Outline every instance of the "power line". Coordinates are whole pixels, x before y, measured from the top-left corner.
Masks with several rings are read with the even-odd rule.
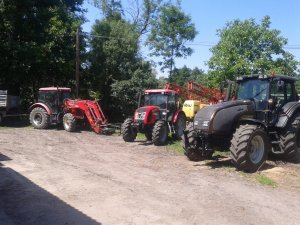
[[[186,45],[191,46],[199,46],[208,47],[212,47],[218,44],[216,43],[205,41],[201,41],[203,42],[190,42],[186,43]],[[117,37],[113,37],[101,35],[97,35],[89,33],[85,33],[87,36],[92,37],[107,39],[120,40],[124,40],[128,41],[128,39],[127,38]],[[300,50],[300,45],[296,44],[289,44],[282,47],[285,49],[298,50]]]

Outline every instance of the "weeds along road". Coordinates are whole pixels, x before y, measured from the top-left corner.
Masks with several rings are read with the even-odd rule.
[[[83,225],[88,224],[188,224],[299,224],[300,218],[300,191],[283,188],[275,188],[259,185],[233,173],[220,172],[209,168],[198,163],[189,162],[184,156],[178,155],[164,147],[155,147],[142,142],[124,143],[121,137],[97,135],[93,132],[69,133],[62,130],[36,130],[30,127],[24,128],[0,128],[0,135],[0,206],[0,224],[44,225],[77,224]]]

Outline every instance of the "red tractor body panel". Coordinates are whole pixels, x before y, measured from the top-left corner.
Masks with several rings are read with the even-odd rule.
[[[51,115],[52,113],[52,111],[46,104],[42,103],[37,103],[33,104],[31,107],[30,105],[29,111],[33,111],[31,110],[37,107],[40,107],[45,109],[47,111],[48,115]]]
[[[177,110],[174,114],[172,119],[172,123],[175,124],[177,122],[178,118],[178,116],[181,114],[179,113],[184,113],[185,115],[184,111],[180,110]]]
[[[159,111],[159,107],[157,106],[143,106],[145,107],[141,107],[136,110],[134,116],[134,122],[143,121],[143,124],[148,125],[152,125],[156,122],[157,114]]]

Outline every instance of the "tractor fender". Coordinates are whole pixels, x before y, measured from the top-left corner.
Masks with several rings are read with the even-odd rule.
[[[282,108],[281,114],[278,116],[278,120],[275,126],[279,128],[281,128],[285,127],[289,119],[293,116],[295,112],[300,111],[300,102],[288,102],[290,103],[286,103]]]
[[[239,120],[238,124],[244,124],[244,123],[248,124],[252,124],[261,125],[261,127],[263,127],[266,131],[267,129],[267,125],[261,121],[256,119],[250,118],[244,118],[240,120]]]
[[[48,115],[51,115],[52,113],[52,111],[46,104],[42,103],[37,103],[33,104],[31,107],[30,105],[29,112],[31,112],[34,108],[39,107],[41,107],[45,109],[47,111]]]
[[[185,118],[186,116],[184,112],[185,111],[180,110],[177,110],[174,114],[172,120],[172,122],[173,124],[177,122],[178,118],[181,113],[184,114]]]

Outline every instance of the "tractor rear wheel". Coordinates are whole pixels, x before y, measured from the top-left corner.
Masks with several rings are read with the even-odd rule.
[[[175,131],[176,132],[174,136],[174,137],[178,139],[181,139],[181,137],[183,134],[184,129],[186,129],[186,116],[182,113],[180,113],[175,124],[174,123]]]
[[[45,129],[49,127],[50,125],[50,116],[44,108],[40,107],[35,107],[30,113],[30,122],[33,127],[37,129]]]
[[[231,141],[231,145],[230,149],[232,162],[238,170],[241,170],[247,172],[256,172],[262,165],[265,161],[267,157],[269,145],[267,135],[264,129],[261,128],[257,125],[252,125],[246,124],[248,125],[240,125],[235,132]]]
[[[162,120],[158,120],[155,124],[152,133],[152,140],[154,144],[154,145],[158,146],[165,145],[167,141],[168,135],[168,127],[166,122]]]
[[[66,131],[70,132],[74,132],[76,129],[76,119],[73,115],[72,113],[66,113],[63,117],[63,126]]]
[[[132,127],[133,119],[129,118],[127,118],[122,125],[121,130],[123,136],[123,140],[126,142],[132,142],[136,139],[137,133],[137,131]]]
[[[193,123],[189,123],[189,124],[186,128],[187,135],[186,136],[187,139],[185,141],[185,138],[182,139],[181,144],[184,150],[184,153],[190,161],[199,161],[205,159],[209,159],[211,158],[213,153],[212,151],[202,152],[198,149],[199,147],[199,145],[196,137],[194,128],[193,127]]]
[[[283,154],[284,159],[290,162],[292,162],[296,163],[300,162],[300,115],[298,112],[288,123],[284,129],[279,133],[280,139],[280,146],[284,153]]]

